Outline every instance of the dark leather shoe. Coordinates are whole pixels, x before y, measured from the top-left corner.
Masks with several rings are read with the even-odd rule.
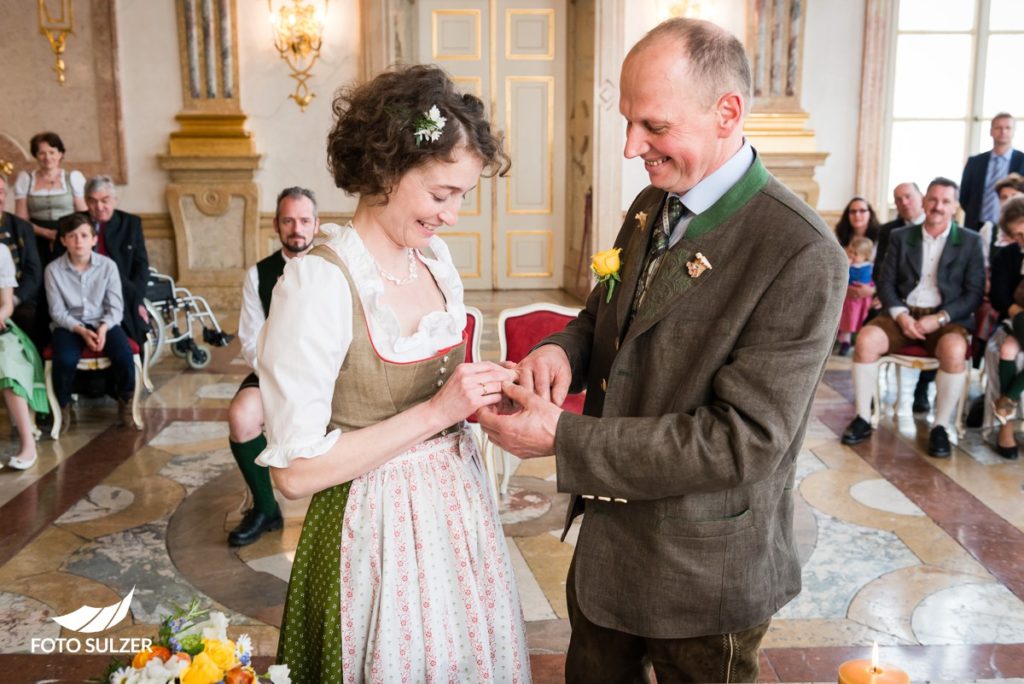
[[[929,436],[928,451],[929,455],[936,458],[948,458],[951,454],[951,446],[946,429],[942,426],[935,426],[931,431]]]
[[[842,443],[848,445],[855,445],[867,439],[872,433],[873,429],[870,423],[862,418],[858,415],[848,426],[841,439]]]
[[[246,512],[241,522],[229,534],[228,540],[230,546],[244,546],[256,542],[264,532],[277,530],[283,528],[283,518],[279,509],[272,515],[267,515],[253,508]]]
[[[928,387],[927,383],[919,383],[915,389],[912,410],[914,414],[927,414],[930,408],[930,402],[928,396]]]
[[[1019,455],[1018,448],[1017,446],[1007,447],[997,444],[993,446],[995,450],[1002,458],[1009,460],[1017,460]]]

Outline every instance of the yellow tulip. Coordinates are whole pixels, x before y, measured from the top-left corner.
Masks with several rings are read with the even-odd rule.
[[[620,259],[619,254],[622,248],[613,248],[611,249],[602,251],[593,255],[591,267],[597,276],[604,278],[616,274],[620,268]]]
[[[223,670],[219,668],[212,658],[204,651],[195,656],[187,670],[184,672],[180,679],[181,684],[214,684],[223,678]]]

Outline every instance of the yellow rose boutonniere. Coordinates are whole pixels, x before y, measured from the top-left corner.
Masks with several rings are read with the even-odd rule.
[[[622,248],[614,248],[596,253],[592,258],[591,268],[597,277],[598,282],[604,284],[607,290],[606,299],[606,303],[610,303],[616,285],[620,280],[619,271],[621,266],[619,254]]]

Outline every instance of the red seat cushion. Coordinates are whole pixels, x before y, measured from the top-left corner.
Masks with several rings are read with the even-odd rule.
[[[918,358],[935,358],[929,354],[923,345],[918,343],[912,343],[889,353],[896,355],[908,356]],[[965,359],[969,360],[973,358],[972,347],[968,343],[965,355]]]
[[[517,363],[527,356],[534,346],[550,335],[562,331],[575,317],[549,311],[537,311],[505,319],[506,359]],[[582,415],[585,393],[567,395],[562,407],[566,411]]]
[[[505,334],[507,347],[506,359],[517,363],[523,359],[535,345],[548,336],[564,329],[575,317],[548,311],[538,311],[519,316],[507,318],[505,322]]]
[[[92,359],[103,358],[106,356],[101,352],[97,352],[88,348],[84,348],[81,355],[80,359]],[[42,351],[41,356],[43,360],[53,360],[53,350],[52,345],[47,345]],[[139,347],[136,341],[128,336],[128,343],[133,354],[139,354]]]
[[[924,358],[929,358],[931,356],[922,344],[913,343],[896,350],[889,353],[893,354]]]

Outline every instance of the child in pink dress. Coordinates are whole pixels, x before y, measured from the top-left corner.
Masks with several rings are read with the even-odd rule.
[[[865,237],[855,237],[845,249],[850,260],[849,275],[849,285],[863,292],[863,296],[854,297],[852,292],[848,292],[843,306],[839,329],[838,340],[840,344],[839,354],[845,356],[850,352],[852,335],[860,330],[867,318],[872,301],[871,291],[865,288],[873,288],[873,268],[872,259],[874,248],[873,242]]]

